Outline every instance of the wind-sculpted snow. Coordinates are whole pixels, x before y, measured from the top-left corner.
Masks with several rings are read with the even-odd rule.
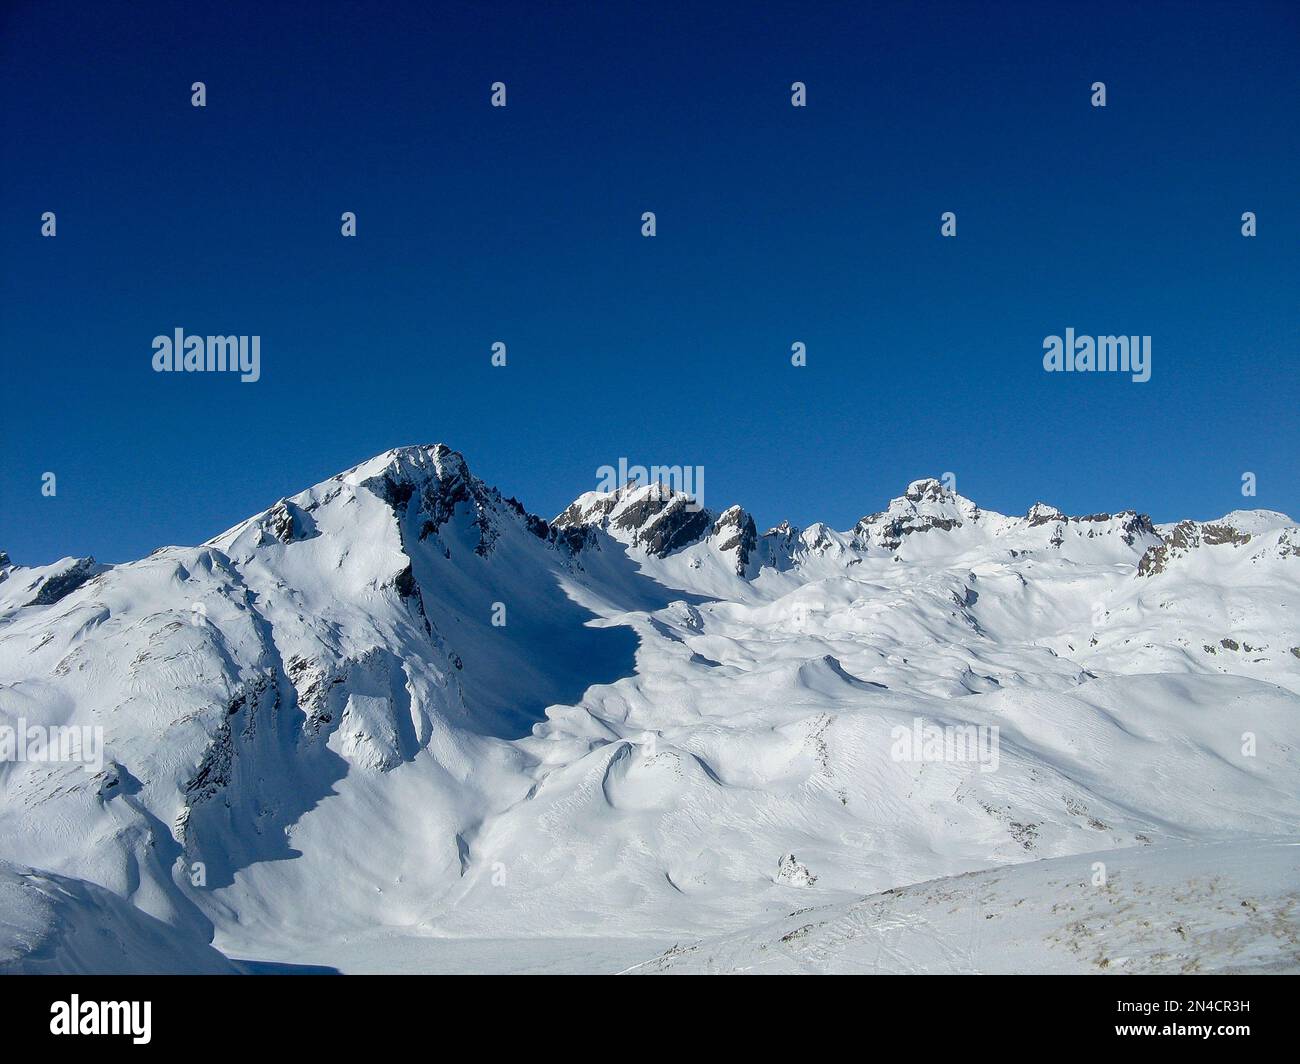
[[[102,728],[102,765],[31,759],[0,762],[0,858],[99,886],[190,941],[213,941],[231,957],[349,966],[348,945],[381,926],[416,941],[620,936],[654,942],[735,932],[807,906],[842,904],[894,887],[1038,859],[1295,833],[1300,822],[1300,532],[1286,516],[1262,511],[1158,527],[1137,511],[1070,517],[1042,502],[1020,518],[990,512],[926,479],[846,532],[784,525],[762,534],[739,506],[715,514],[654,485],[582,496],[552,524],[473,477],[461,455],[440,445],[393,450],[283,501],[205,543],[110,567],[69,559],[40,569],[0,564],[0,724]],[[960,759],[898,746],[929,727],[979,739]]]
[[[143,913],[125,900],[97,885],[0,863],[0,974],[133,974],[168,973],[235,974],[234,966],[202,939],[193,938]]]

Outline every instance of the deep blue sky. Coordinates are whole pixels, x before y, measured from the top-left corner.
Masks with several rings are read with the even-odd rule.
[[[1296,366],[1300,326],[1300,6],[1255,4],[600,4],[583,11],[504,3],[330,4],[316,14],[286,4],[6,3],[0,9],[0,349],[4,353],[0,545],[25,564],[72,554],[124,561],[167,543],[196,543],[277,500],[395,444],[443,441],[463,451],[476,472],[546,517],[595,484],[597,467],[618,462],[704,465],[706,505],[746,504],[764,527],[783,518],[848,527],[920,476],[955,471],[960,491],[986,507],[1019,514],[1040,497],[1075,513],[1138,506],[1161,521],[1256,506],[1300,513]],[[261,335],[262,381],[151,372],[151,338],[180,326],[191,332]],[[1043,373],[1042,339],[1065,330],[1153,335],[1153,380]],[[508,83],[508,108],[488,107],[492,81]],[[958,238],[938,236],[942,211],[958,212]],[[358,212],[359,237],[338,235],[343,210]],[[790,107],[791,81],[808,83],[809,107]],[[1242,211],[1258,212],[1260,236],[1240,236]],[[57,211],[58,237],[39,236],[42,211]],[[643,210],[658,212],[659,236],[640,237]],[[507,369],[487,362],[494,340],[509,345]],[[1092,81],[1107,82],[1108,107],[1089,106]],[[789,366],[792,341],[808,344],[809,366]],[[194,80],[207,82],[207,109],[189,106]],[[1239,495],[1245,470],[1258,474],[1258,498]],[[42,472],[58,474],[58,497],[41,497]]]

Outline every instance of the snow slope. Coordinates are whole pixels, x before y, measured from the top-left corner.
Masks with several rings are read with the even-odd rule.
[[[657,943],[740,930],[802,906],[845,903],[891,887],[1046,857],[1297,832],[1300,821],[1300,530],[1284,515],[1260,512],[1158,528],[1137,512],[1069,517],[1042,503],[1023,517],[999,516],[925,479],[848,531],[780,526],[761,535],[740,506],[715,514],[652,485],[584,495],[549,523],[475,478],[459,454],[440,445],[392,450],[277,504],[204,543],[112,567],[78,559],[27,569],[0,555],[0,722],[103,728],[104,766],[0,761],[0,857],[100,886],[190,940],[213,941],[230,957],[334,965],[328,948],[376,934],[473,958],[472,941],[603,937]],[[895,733],[917,724],[999,728],[998,763],[895,759]]]
[[[125,900],[97,885],[0,863],[0,974],[132,974],[169,973],[234,974],[235,970],[223,956],[200,939],[191,938],[145,914]]]
[[[797,911],[755,930],[684,946],[675,944],[660,957],[628,969],[629,974],[1039,973],[1044,974],[1259,974],[1300,972],[1300,841],[1252,840],[1115,851],[1027,863],[891,889],[852,903]]]

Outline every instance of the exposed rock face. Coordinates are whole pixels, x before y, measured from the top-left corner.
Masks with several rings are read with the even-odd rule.
[[[863,547],[877,547],[892,551],[896,550],[908,536],[933,530],[950,531],[961,527],[967,522],[979,521],[981,515],[979,509],[968,500],[947,489],[937,479],[928,478],[912,482],[902,496],[893,500],[885,511],[863,517],[853,529],[854,539]]]
[[[1165,570],[1168,559],[1168,548],[1164,545],[1149,548],[1140,560],[1137,571],[1137,576],[1150,576],[1158,574]]]
[[[1027,513],[1026,518],[1031,526],[1037,526],[1056,521],[1064,521],[1069,519],[1060,510],[1042,502],[1037,502]]]
[[[901,546],[903,538],[914,533],[925,532],[935,529],[948,531],[961,526],[961,521],[951,518],[925,516],[917,518],[902,518],[889,521],[880,527],[876,540],[877,544],[891,550]]]
[[[712,527],[711,535],[716,541],[717,549],[722,552],[736,550],[736,561],[735,572],[739,575],[744,576],[757,545],[757,530],[752,517],[738,505],[733,505],[721,514]]]
[[[1241,532],[1227,525],[1219,524],[1207,524],[1202,527],[1202,539],[1208,545],[1216,545],[1224,543],[1230,543],[1234,545],[1242,545],[1249,542],[1251,538],[1250,534]]]
[[[1072,516],[1039,501],[1021,519],[984,511],[933,477],[914,481],[886,509],[863,517],[849,533],[839,533],[818,522],[803,531],[785,522],[760,535],[750,516],[737,505],[715,517],[692,506],[689,499],[664,485],[628,485],[611,492],[590,492],[574,501],[548,526],[551,540],[564,539],[572,552],[599,546],[590,534],[601,530],[660,559],[703,542],[728,558],[727,567],[737,575],[752,580],[763,567],[784,571],[806,556],[844,556],[848,565],[865,552],[897,553],[910,543],[917,543],[926,557],[964,549],[988,537],[1010,537],[1015,546],[1008,551],[1013,559],[1044,547],[1091,557],[1097,554],[1087,541],[1099,541],[1099,549],[1122,561],[1132,552],[1134,563],[1149,548],[1159,548],[1161,536],[1148,516],[1133,510]],[[1226,530],[1207,533],[1207,541],[1227,541],[1238,532]],[[570,538],[574,529],[588,529],[587,539]],[[1025,531],[1042,529],[1041,534],[1026,538]],[[703,564],[697,557],[690,564]]]
[[[1157,536],[1158,534],[1149,516],[1130,510],[1113,515],[1104,513],[1069,519],[1076,522],[1098,524],[1118,521],[1118,529],[1121,539],[1129,546],[1134,545],[1141,536]],[[1090,539],[1096,533],[1090,529],[1087,534]]]
[[[317,534],[314,522],[308,512],[290,500],[284,498],[262,516],[260,522],[261,528],[267,536],[276,541],[286,544],[310,538]]]
[[[902,498],[914,504],[933,503],[941,504],[950,502],[957,497],[942,486],[941,482],[933,478],[925,478],[914,482],[909,485]]]
[[[97,566],[93,556],[77,560],[63,571],[50,576],[42,581],[36,594],[26,605],[32,606],[42,606],[54,604],[86,583],[97,572]]]
[[[479,539],[474,551],[483,556],[490,552],[498,534],[493,517],[507,506],[498,491],[487,486],[470,474],[462,455],[440,443],[430,448],[413,448],[401,453],[401,457],[375,481],[366,485],[387,501],[399,515],[407,511],[413,498],[418,497],[415,515],[421,518],[419,539],[423,540],[436,535],[462,503],[472,506]]]
[[[1025,517],[1028,527],[1052,526],[1049,545],[1058,549],[1065,543],[1069,534],[1074,533],[1090,539],[1106,536],[1115,536],[1127,546],[1133,547],[1143,539],[1159,538],[1159,534],[1148,516],[1132,510],[1123,511],[1115,514],[1099,513],[1077,516],[1066,515],[1056,508],[1041,502],[1031,507]]]
[[[1138,576],[1153,576],[1165,571],[1172,562],[1204,546],[1215,546],[1230,545],[1234,547],[1244,545],[1251,541],[1251,535],[1225,523],[1201,523],[1189,520],[1178,522],[1161,544],[1150,547],[1139,561]]]
[[[412,529],[418,529],[418,541],[432,540],[446,550],[440,539],[440,532],[462,506],[468,507],[477,536],[474,552],[484,558],[492,552],[505,522],[517,521],[532,535],[570,555],[591,544],[585,531],[559,519],[553,524],[527,511],[517,499],[505,496],[470,473],[462,454],[441,444],[429,446],[401,448],[389,453],[391,461],[364,485],[388,503],[403,528],[409,518]],[[310,514],[316,504],[301,506],[293,500],[283,500],[259,519],[266,533],[283,542],[293,542],[317,534]],[[398,586],[405,597],[413,592],[409,578],[399,575]]]
[[[698,508],[688,496],[650,489],[647,493],[631,502],[613,520],[614,527],[633,533],[633,544],[642,547],[651,554],[661,558],[696,541],[707,532],[711,525],[711,515],[705,510]]]
[[[575,501],[551,521],[552,527],[567,528],[591,525],[600,526],[619,503],[628,493],[628,488],[622,488],[606,494],[591,493]]]
[[[603,529],[656,557],[662,558],[704,538],[714,525],[713,514],[697,505],[691,496],[673,490],[664,484],[647,485],[628,484],[608,493],[592,492],[579,498],[552,521],[552,527],[559,529]]]

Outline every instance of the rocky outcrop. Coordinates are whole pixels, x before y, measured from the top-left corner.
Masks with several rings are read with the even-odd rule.
[[[302,507],[288,499],[282,499],[260,519],[259,524],[265,536],[279,543],[287,544],[311,538],[318,534],[309,512]]]
[[[717,549],[722,552],[736,551],[735,572],[741,576],[745,574],[757,545],[757,529],[752,517],[738,505],[734,505],[722,513],[714,524],[710,534],[715,541]]]
[[[1026,519],[1031,527],[1035,527],[1057,521],[1065,521],[1069,518],[1060,510],[1042,502],[1036,502],[1026,514]]]
[[[966,522],[980,520],[980,511],[974,504],[946,488],[937,479],[927,478],[912,482],[902,496],[891,501],[888,509],[861,518],[853,530],[854,540],[863,547],[876,547],[891,551],[897,550],[908,536],[933,530],[948,531],[963,527]]]
[[[1189,520],[1184,520],[1175,525],[1168,535],[1162,537],[1163,542],[1148,549],[1140,560],[1137,572],[1139,576],[1153,576],[1165,571],[1171,562],[1204,546],[1230,545],[1234,547],[1244,545],[1251,541],[1251,535],[1225,523],[1200,523]]]
[[[579,498],[551,522],[552,527],[562,529],[597,528],[609,530],[625,541],[651,555],[662,558],[696,542],[710,533],[714,523],[713,514],[699,506],[691,496],[675,491],[663,484],[641,485],[629,484],[607,493],[590,493]]]
[[[31,606],[45,606],[54,604],[78,589],[100,570],[93,557],[79,559],[60,571],[46,577],[41,581],[35,595],[26,605]]]
[[[655,556],[663,557],[700,539],[712,526],[711,516],[708,511],[698,508],[689,497],[678,494],[664,496],[661,492],[658,498],[654,494],[638,500],[623,511],[613,522],[615,527],[633,532],[633,543]]]

